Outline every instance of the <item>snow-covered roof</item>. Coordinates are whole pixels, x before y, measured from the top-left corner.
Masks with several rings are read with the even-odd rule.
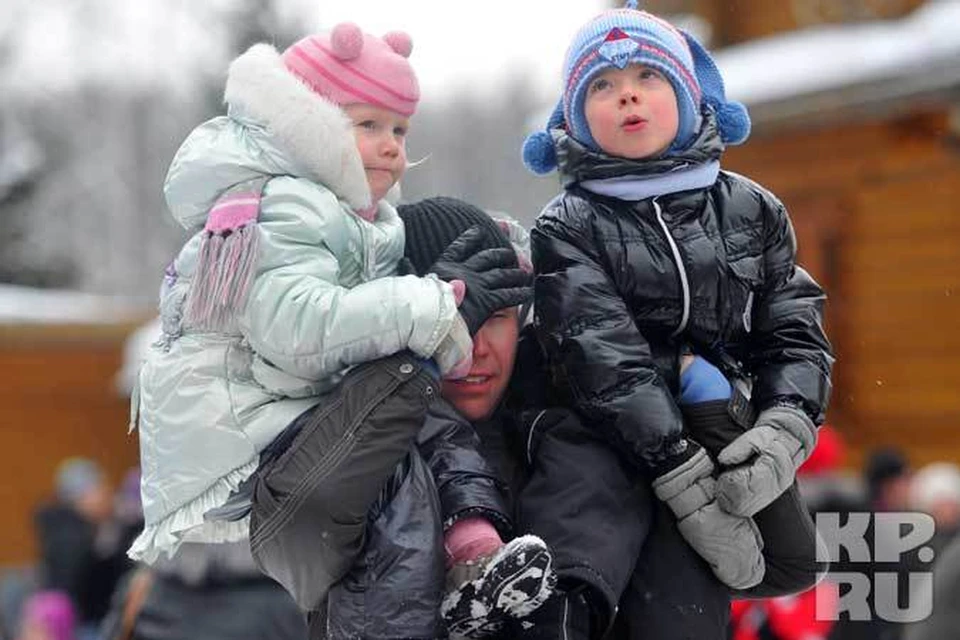
[[[960,87],[960,37],[956,31],[960,20],[960,0],[939,0],[926,3],[902,19],[854,24],[824,26],[796,31],[753,41],[718,51],[714,57],[725,79],[728,97],[745,102],[748,106],[789,101],[802,96],[859,88],[858,96],[846,95],[847,100],[873,101],[910,96],[924,91]]]
[[[7,324],[108,324],[135,321],[144,317],[144,307],[125,299],[72,291],[40,289],[0,283],[0,325]]]

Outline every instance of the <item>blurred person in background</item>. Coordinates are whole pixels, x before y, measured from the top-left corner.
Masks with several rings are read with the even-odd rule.
[[[113,498],[111,516],[99,525],[94,541],[93,556],[89,569],[90,575],[86,582],[84,600],[91,612],[90,621],[99,624],[107,612],[113,595],[122,579],[136,565],[127,555],[127,550],[142,528],[143,520],[140,498],[140,476],[139,469],[133,467],[126,472]]]
[[[40,551],[40,588],[62,591],[70,597],[77,609],[79,626],[84,629],[93,629],[105,613],[117,576],[98,573],[100,557],[96,548],[98,533],[109,524],[112,513],[112,496],[103,471],[97,463],[85,458],[69,458],[58,466],[55,477],[56,498],[53,502],[39,508],[34,516]]]
[[[112,595],[122,577],[134,565],[125,552],[142,527],[139,491],[139,473],[135,468],[128,471],[115,495],[111,491],[101,467],[91,460],[83,458],[71,458],[62,462],[56,473],[56,501],[39,509],[35,517],[40,549],[40,584],[42,588],[61,590],[72,599],[78,613],[78,635],[82,638],[97,636],[96,630],[108,609]]]
[[[870,452],[866,457],[861,473],[864,495],[861,504],[849,511],[869,512],[871,517],[863,536],[871,557],[868,562],[851,561],[846,546],[840,545],[839,558],[830,566],[833,571],[855,573],[865,575],[871,584],[876,584],[875,578],[878,573],[896,573],[901,601],[906,602],[908,597],[909,573],[919,562],[915,553],[903,558],[900,562],[880,562],[875,559],[875,528],[873,515],[879,512],[910,511],[911,470],[908,460],[901,450],[891,447],[883,447]],[[869,611],[868,620],[851,620],[848,613],[842,614],[831,631],[830,640],[896,640],[901,638],[904,626],[900,623],[884,620],[877,612],[876,593],[871,593],[867,600]],[[845,525],[846,517],[841,509],[840,526]]]
[[[931,607],[931,615],[925,620],[909,625],[904,632],[904,640],[960,640],[960,536],[954,536],[948,544],[938,552],[936,560],[932,568],[933,580],[932,603],[925,605]],[[924,606],[922,600],[917,606]]]
[[[960,528],[960,469],[955,463],[939,462],[927,465],[917,470],[911,479],[909,487],[909,509],[929,514],[934,519],[935,527],[934,537],[927,544],[938,553],[951,542]]]
[[[75,635],[76,625],[76,615],[73,605],[69,596],[61,591],[41,591],[33,595],[26,601],[21,618],[20,629],[15,640],[74,640],[81,636]]]
[[[304,615],[286,591],[257,568],[246,541],[219,544],[184,543],[172,558],[162,557],[151,567],[142,565],[132,572],[115,594],[112,606],[100,629],[103,640],[307,640],[307,629]]]
[[[931,606],[932,613],[927,619],[907,626],[903,636],[904,640],[960,640],[960,537],[957,533],[960,522],[960,469],[953,463],[940,462],[928,465],[918,470],[913,477],[910,488],[911,508],[930,514],[934,518],[936,529],[935,537],[926,544],[936,551],[936,560],[932,567],[933,579],[932,603],[917,602],[918,606]],[[917,595],[911,593],[911,598],[926,597],[925,594]]]
[[[863,472],[863,479],[866,491],[866,497],[869,508],[874,511],[898,511],[907,509],[910,501],[911,473],[905,456],[898,449],[885,447],[874,451],[867,457]]]
[[[38,572],[35,566],[28,565],[19,567],[5,567],[0,574],[0,640],[9,640],[15,636],[26,600],[38,590]]]

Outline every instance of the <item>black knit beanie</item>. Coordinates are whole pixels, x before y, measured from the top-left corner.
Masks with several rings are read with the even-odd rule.
[[[451,243],[465,231],[477,225],[484,229],[484,248],[507,248],[514,249],[507,236],[487,213],[475,206],[463,201],[449,197],[437,196],[409,204],[399,205],[397,210],[405,225],[406,239],[404,254],[411,262],[417,275],[424,275]]]

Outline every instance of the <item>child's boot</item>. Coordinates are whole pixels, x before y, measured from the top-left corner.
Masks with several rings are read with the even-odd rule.
[[[536,536],[528,535],[513,540],[502,547],[491,558],[480,560],[471,565],[457,565],[451,569],[449,582],[465,576],[468,580],[449,592],[442,603],[441,612],[451,637],[482,638],[495,634],[508,620],[524,618],[541,606],[553,592],[555,577],[552,567],[552,557],[544,542]],[[477,574],[476,578],[468,579]]]
[[[527,640],[589,640],[593,637],[599,637],[599,634],[591,635],[594,623],[594,617],[586,598],[581,591],[568,592],[559,588],[542,606],[525,618],[508,622],[506,637]]]

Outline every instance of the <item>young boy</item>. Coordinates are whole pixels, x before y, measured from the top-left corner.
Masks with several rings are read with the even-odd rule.
[[[758,584],[764,575],[763,541],[751,517],[775,501],[793,482],[795,469],[812,451],[828,400],[833,356],[820,324],[824,292],[796,263],[794,234],[784,207],[772,194],[746,178],[719,169],[724,145],[744,142],[751,126],[744,105],[726,100],[722,79],[710,56],[694,38],[632,4],[600,14],[577,31],[565,57],[562,97],[545,130],[529,137],[523,148],[524,163],[537,174],[559,169],[564,191],[543,210],[532,233],[537,334],[548,356],[553,377],[570,405],[636,468],[650,478],[656,495],[677,515],[679,531],[725,584],[740,590]],[[686,434],[679,404],[680,364],[691,351],[711,362],[730,378],[752,383],[752,398],[747,384],[738,385],[731,404],[746,431],[732,433],[716,455],[721,474],[708,453],[718,443],[699,442],[711,434]],[[545,534],[559,564],[563,551]],[[730,387],[707,399],[729,396]]]

